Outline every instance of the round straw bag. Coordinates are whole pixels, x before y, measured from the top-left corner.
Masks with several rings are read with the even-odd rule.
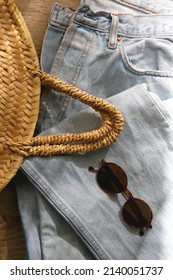
[[[38,59],[32,39],[23,19],[13,0],[0,0],[0,190],[2,190],[16,173],[22,163],[24,157],[33,156],[47,156],[60,154],[84,153],[102,148],[116,140],[123,126],[123,119],[119,111],[116,107],[101,99],[91,95],[59,79],[41,71],[39,67]],[[102,119],[102,126],[96,130],[82,133],[66,134],[33,137],[34,132],[38,116],[41,85],[50,87],[81,101],[99,112]]]

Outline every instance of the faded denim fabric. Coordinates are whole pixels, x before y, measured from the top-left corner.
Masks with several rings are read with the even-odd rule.
[[[117,142],[102,150],[82,155],[58,156],[50,158],[32,158],[25,160],[22,170],[25,175],[19,174],[17,182],[18,201],[24,228],[29,259],[172,259],[173,245],[171,237],[171,229],[173,225],[172,212],[172,191],[170,187],[173,178],[172,173],[172,120],[171,116],[172,108],[172,96],[173,74],[172,67],[173,53],[172,49],[173,29],[173,17],[169,15],[114,15],[104,12],[95,13],[86,5],[80,7],[74,12],[67,8],[55,5],[52,12],[43,47],[41,64],[43,69],[95,95],[105,98],[112,96],[109,100],[120,108],[125,118],[125,126]],[[151,207],[154,214],[153,229],[147,231],[143,237],[138,236],[138,231],[128,228],[122,220],[120,211],[124,201],[121,194],[112,198],[108,197],[97,187],[94,174],[89,173],[87,169],[91,165],[98,166],[103,158],[118,164],[126,171],[129,181],[129,188],[135,196],[145,200]],[[97,127],[100,122],[99,116],[90,109],[82,111],[85,107],[80,103],[52,90],[43,92],[38,131],[42,131],[46,134],[89,130]]]
[[[86,154],[63,156],[57,156],[49,158],[42,158],[36,157],[25,160],[22,169],[32,183],[46,199],[49,203],[63,218],[72,228],[71,234],[76,233],[97,259],[173,259],[173,241],[171,237],[173,224],[173,190],[170,186],[173,179],[172,167],[173,163],[173,147],[172,120],[159,98],[153,94],[148,92],[145,85],[139,85],[110,98],[111,102],[119,107],[125,118],[125,126],[117,142],[104,149]],[[103,158],[108,161],[117,163],[124,169],[128,177],[128,186],[133,195],[146,201],[152,209],[153,213],[152,229],[147,230],[142,238],[139,234],[139,230],[128,227],[124,222],[121,216],[121,210],[126,199],[120,194],[111,197],[102,192],[98,187],[93,173],[88,172],[89,165],[98,166]],[[60,217],[50,212],[49,205],[44,203],[39,212],[41,218],[36,219],[40,226],[39,231],[43,251],[42,258],[68,258],[69,254],[75,259],[76,255],[75,246],[81,246],[75,239],[67,245],[66,235],[63,235],[60,244],[56,240],[61,238],[61,230],[58,226]],[[45,134],[81,131],[85,126],[86,130],[97,128],[100,123],[100,118],[91,109],[87,109],[63,121],[45,132]],[[28,182],[25,188],[29,190],[32,185]],[[31,231],[31,227],[28,223],[27,228]],[[21,189],[24,185],[25,179],[21,184]]]
[[[118,13],[143,14],[143,13],[150,14],[148,13],[155,14],[173,14],[173,4],[172,0],[165,0],[167,1],[159,0],[154,1],[152,0],[144,0],[146,1],[140,0],[89,0],[81,0],[81,4],[88,4],[93,11],[105,11],[114,13]]]
[[[104,12],[93,13],[89,7],[84,5],[78,9],[74,15],[69,9],[55,5],[52,14],[43,47],[41,64],[44,70],[49,72],[52,63],[51,73],[89,92],[104,98],[111,96],[137,84],[145,82],[148,86],[148,89],[157,94],[163,100],[173,96],[172,90],[173,70],[172,72],[173,56],[173,15],[126,15],[111,16],[111,14]],[[40,118],[41,126],[40,131],[50,127],[70,115],[84,109],[84,105],[78,104],[72,99],[54,91],[47,91],[42,95],[42,100]],[[57,51],[57,42],[62,41]],[[52,56],[46,57],[49,49]],[[51,40],[51,50],[49,43]]]

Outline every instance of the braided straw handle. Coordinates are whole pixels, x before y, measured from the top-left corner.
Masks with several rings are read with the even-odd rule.
[[[30,156],[48,156],[58,154],[64,154],[83,153],[94,150],[102,148],[110,144],[116,140],[120,133],[123,127],[124,121],[122,116],[118,108],[106,101],[100,98],[93,96],[89,94],[84,91],[77,88],[72,85],[66,83],[58,78],[39,70],[39,71],[34,74],[39,77],[43,86],[47,86],[53,89],[64,93],[79,101],[92,107],[96,111],[100,113],[103,123],[99,129],[88,132],[80,133],[69,133],[57,135],[41,136],[34,137],[31,141],[23,143],[16,143],[10,142],[10,149],[25,157]]]

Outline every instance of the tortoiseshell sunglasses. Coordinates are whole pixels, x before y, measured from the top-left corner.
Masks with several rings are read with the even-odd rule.
[[[104,160],[102,160],[102,165],[99,169],[91,166],[89,167],[89,171],[98,173],[96,177],[98,184],[103,191],[110,195],[113,194],[123,193],[127,196],[128,200],[124,205],[122,210],[122,214],[123,218],[128,225],[140,229],[140,235],[142,236],[144,233],[144,228],[149,229],[147,228],[152,228],[151,222],[153,217],[152,211],[148,204],[144,201],[138,198],[133,197],[132,193],[127,189],[128,180],[126,174],[122,168],[118,165],[114,163],[107,162]]]

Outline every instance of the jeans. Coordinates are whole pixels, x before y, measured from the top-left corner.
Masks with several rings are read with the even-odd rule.
[[[172,15],[149,16],[143,15],[139,16],[121,15],[118,17],[105,12],[99,13],[95,15],[86,5],[78,11],[74,21],[70,21],[71,12],[67,9],[60,9],[56,6],[52,16],[43,47],[41,64],[44,69],[49,72],[51,67],[51,73],[60,77],[70,83],[76,84],[81,88],[101,97],[106,98],[122,91],[137,84],[147,82],[149,90],[155,93],[163,100],[168,98],[173,95],[172,90],[172,83],[173,73],[172,69],[173,57],[172,43],[173,41],[172,30],[173,24]],[[40,117],[42,127],[41,131],[49,127],[80,110],[84,109],[84,105],[80,104],[76,105],[76,101],[53,91],[43,93],[43,105],[40,110],[44,112],[44,117]],[[51,48],[50,56],[47,56],[48,51]],[[60,47],[58,49],[58,44],[61,39]],[[67,14],[66,18],[64,14]]]
[[[173,205],[173,193],[170,187],[173,179],[172,171],[173,157],[172,151],[173,139],[172,132],[173,118],[172,114],[173,98],[172,94],[173,76],[172,66],[173,58],[172,44],[173,34],[173,15],[113,14],[104,11],[93,12],[89,6],[83,5],[74,12],[67,8],[55,5],[52,10],[43,46],[41,64],[43,69],[93,94],[107,99],[119,107],[125,119],[125,125],[118,140],[107,148],[86,154],[59,156],[48,158],[33,157],[25,160],[21,168],[21,172],[16,180],[19,206],[25,234],[28,254],[28,259],[171,259],[173,255],[173,242],[171,236],[171,229],[173,225],[172,211]],[[139,236],[138,231],[127,226],[122,219],[121,212],[124,200],[122,195],[109,197],[99,189],[95,181],[95,176],[87,171],[90,165],[98,166],[103,158],[118,164],[126,171],[128,178],[128,187],[136,197],[143,199],[151,206],[153,213],[153,228],[145,232],[143,237]],[[60,93],[50,90],[45,90],[42,94],[40,115],[37,131],[43,134],[51,134],[96,129],[100,124],[100,117],[92,110]],[[132,14],[136,8],[128,7]],[[124,7],[126,12],[127,6],[122,3]]]

